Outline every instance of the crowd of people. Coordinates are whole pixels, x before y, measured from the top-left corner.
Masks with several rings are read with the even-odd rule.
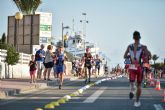
[[[141,105],[140,98],[142,90],[141,91],[141,87],[144,77],[144,80],[148,79],[149,76],[151,76],[152,72],[149,62],[151,59],[151,53],[148,49],[146,45],[142,45],[140,42],[141,37],[139,32],[135,31],[133,34],[134,43],[130,44],[127,48],[124,55],[125,62],[125,71],[121,68],[119,64],[117,66],[112,72],[116,73],[116,75],[118,75],[122,73],[126,73],[127,76],[129,76],[130,86],[130,91],[129,95],[130,99],[133,99],[136,90],[136,99],[134,103],[134,106],[138,107]],[[32,55],[31,60],[29,63],[30,68],[31,82],[35,82],[35,74],[37,69],[37,78],[41,79],[41,74],[44,67],[44,80],[46,80],[51,81],[50,76],[51,69],[53,68],[56,77],[59,78],[59,88],[60,90],[63,83],[64,74],[66,69],[65,62],[67,59],[65,55],[64,54],[63,47],[59,46],[53,54],[52,50],[52,46],[48,45],[46,53],[43,49],[45,48],[43,47],[45,46],[41,45],[41,49],[38,50],[35,55],[36,56]],[[92,55],[90,51],[90,48],[86,48],[86,52],[85,52],[83,57],[72,62],[72,73],[76,75],[77,77],[81,78],[85,78],[85,83],[90,83],[91,81],[91,75],[95,75],[97,78],[100,74],[100,69],[102,61],[99,55],[93,56]],[[106,64],[104,67],[105,73],[109,70]],[[135,84],[137,88],[138,89],[135,89]],[[165,69],[163,71],[165,74]],[[161,77],[165,75],[161,75],[160,77]]]
[[[117,66],[113,68],[112,69],[111,74],[114,74],[119,75],[125,73],[123,68],[118,64],[117,65]]]
[[[37,79],[41,79],[42,73],[43,69],[44,70],[43,74],[44,78],[44,80],[51,81],[50,76],[52,69],[52,67],[54,71],[54,75],[57,79],[58,77],[59,83],[59,88],[60,90],[63,83],[64,77],[64,72],[65,74],[66,70],[65,62],[67,59],[66,55],[64,54],[63,47],[62,45],[57,47],[57,48],[54,53],[53,50],[53,46],[48,44],[46,52],[45,50],[44,52],[44,44],[43,46],[42,44],[40,49],[36,51],[36,54],[31,56],[31,60],[29,63],[30,70],[29,68],[31,79],[30,83],[34,83],[36,82],[35,77],[36,72],[37,74]]]
[[[85,78],[85,83],[92,81],[89,79],[91,79],[91,75],[95,75],[96,79],[100,74],[100,69],[102,60],[101,59],[98,54],[94,57],[90,52],[90,48],[87,48],[85,53],[83,57],[78,59],[75,59],[72,63],[72,72],[74,75],[79,77],[80,78]]]
[[[66,67],[65,62],[67,61],[67,57],[64,53],[64,49],[62,45],[57,47],[54,52],[53,50],[53,46],[48,44],[46,52],[45,50],[44,52],[44,45],[41,45],[39,50],[36,51],[35,55],[32,55],[29,64],[29,68],[31,79],[30,83],[34,83],[36,82],[36,78],[41,80],[42,74],[43,71],[43,79],[48,81],[52,81],[50,78],[51,72],[53,68],[54,73],[54,77],[57,78],[57,79],[59,83],[59,89],[61,89],[62,84],[63,86],[64,75],[66,72]],[[98,77],[100,74],[101,60],[99,56],[100,55],[92,56],[92,55],[90,51],[90,48],[87,48],[85,53],[83,57],[72,62],[72,73],[74,73],[74,75],[80,78],[85,78],[85,83],[90,83],[91,81],[91,75],[95,75],[95,77]],[[37,74],[37,76],[35,79],[35,75]]]

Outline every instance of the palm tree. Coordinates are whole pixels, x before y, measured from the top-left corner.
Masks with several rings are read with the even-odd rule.
[[[159,58],[155,53],[152,57],[153,62],[154,60],[154,66],[156,61],[158,58]]]
[[[153,62],[154,60],[154,75],[156,71],[155,70],[156,70],[155,65],[156,60],[159,58],[155,53],[152,57]]]
[[[32,14],[36,11],[38,7],[42,2],[41,0],[13,0],[13,1],[21,12],[24,14]]]

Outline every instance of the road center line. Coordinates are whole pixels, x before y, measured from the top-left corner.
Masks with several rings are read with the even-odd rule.
[[[154,104],[155,109],[158,110],[164,110],[163,107],[159,104]]]
[[[104,88],[101,88],[94,93],[90,96],[84,101],[82,102],[85,103],[91,103],[95,102],[95,101],[104,91],[107,87],[102,87]]]

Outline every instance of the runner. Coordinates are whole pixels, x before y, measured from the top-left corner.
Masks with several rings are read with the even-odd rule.
[[[65,69],[64,60],[65,58],[63,50],[63,46],[59,46],[58,49],[58,51],[56,55],[56,68],[57,78],[59,78],[59,89],[61,89],[62,84],[63,86],[64,75]]]
[[[151,76],[150,77],[151,73],[150,75],[151,71],[150,73],[150,67],[149,60],[151,60],[151,52],[146,48],[148,47],[144,46],[144,51],[145,51],[147,52],[143,52],[142,57],[143,71],[144,79],[143,83],[143,87],[147,87],[147,86],[149,83]]]
[[[85,59],[85,76],[86,80],[85,78],[85,83],[89,82],[90,84],[91,72],[91,65],[92,67],[91,62],[92,56],[90,52],[90,49],[88,48],[87,47],[86,52],[84,55]],[[89,78],[88,80],[88,76],[89,74]],[[87,73],[88,70],[88,75]]]
[[[122,71],[121,69],[122,69],[119,64],[118,64],[116,68],[117,70],[117,75],[120,75]]]
[[[84,66],[84,62],[83,59],[79,59],[78,70],[78,76],[79,78],[83,78],[83,72],[82,74]]]
[[[92,68],[91,71],[92,75],[96,75],[96,70],[95,65],[96,67],[95,59],[93,57],[91,60],[91,64]]]
[[[125,66],[125,74],[129,79],[129,66],[131,63],[130,58],[126,58],[124,62]]]
[[[96,78],[97,76],[97,72],[99,77],[100,73],[100,66],[101,60],[98,55],[97,53],[95,61],[96,65],[95,67],[96,71]]]
[[[126,52],[125,52],[124,56],[125,60],[126,58],[130,58],[131,60],[131,64],[129,66],[129,71],[130,75],[129,73],[130,84],[131,90],[129,95],[130,99],[133,99],[134,95],[135,87],[135,80],[137,80],[137,84],[136,99],[134,103],[134,106],[137,107],[141,106],[140,100],[139,99],[141,95],[141,85],[143,78],[142,69],[141,56],[143,52],[146,52],[143,45],[140,44],[140,39],[141,37],[139,32],[137,31],[136,30],[133,34],[134,43],[129,45],[127,48]]]

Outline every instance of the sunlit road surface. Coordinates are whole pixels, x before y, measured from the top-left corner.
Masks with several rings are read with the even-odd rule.
[[[133,107],[134,101],[136,99],[130,100],[128,96],[129,92],[129,86],[128,79],[124,77],[116,79],[114,79],[107,81],[105,81],[98,85],[93,86],[83,92],[84,93],[74,97],[70,100],[64,104],[59,105],[61,106],[55,107],[55,110],[164,110],[165,106],[165,103],[160,101],[163,100],[163,90],[159,91],[155,91],[154,88],[155,87],[143,88],[142,93],[141,100],[140,100],[142,105],[139,107]],[[19,95],[13,98],[6,100],[1,100],[0,103],[0,110],[34,110],[37,108],[41,108],[44,110],[44,106],[49,103],[53,101],[56,101],[62,97],[68,94],[70,94],[77,90],[85,85],[83,80],[75,80],[77,81],[73,81],[69,82],[63,86],[62,90],[59,90],[57,86],[55,85],[48,88],[39,90],[31,93]],[[98,80],[102,78],[95,78],[91,80],[94,82]]]

